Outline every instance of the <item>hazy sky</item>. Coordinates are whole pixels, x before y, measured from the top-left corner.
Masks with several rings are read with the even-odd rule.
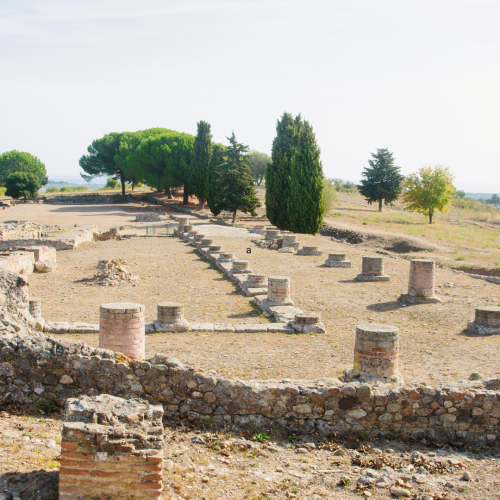
[[[299,113],[313,125],[321,151],[325,175],[358,181],[372,150],[388,147],[405,174],[424,165],[445,164],[455,173],[457,187],[470,191],[500,192],[500,53],[500,0],[304,0],[229,1],[109,0],[0,0],[0,152],[16,149],[32,153],[44,161],[53,180],[79,176],[78,160],[92,140],[112,131],[133,131],[156,126],[195,134],[197,120],[210,121],[215,141],[224,142],[234,129],[237,139],[256,149],[270,154],[277,119],[285,112]]]

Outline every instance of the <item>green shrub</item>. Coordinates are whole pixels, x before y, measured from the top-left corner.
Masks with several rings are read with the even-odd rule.
[[[63,186],[65,187],[61,187],[60,190],[61,193],[67,193],[74,192],[75,190],[75,188],[71,187]]]
[[[325,213],[328,213],[332,209],[334,204],[337,200],[337,191],[333,185],[331,185],[328,179],[324,178],[323,181],[323,193],[325,204]]]
[[[6,187],[0,187],[0,196],[6,196]]]
[[[59,188],[55,187],[49,187],[51,188],[47,188],[45,192],[48,193],[60,193]]]
[[[120,182],[116,179],[112,177],[109,177],[104,188],[105,190],[108,189],[119,189],[122,187],[121,186]]]
[[[81,192],[85,191],[89,191],[89,188],[85,186],[77,186],[76,188],[75,186],[75,191]]]

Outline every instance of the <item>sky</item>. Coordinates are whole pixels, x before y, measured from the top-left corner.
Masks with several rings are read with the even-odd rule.
[[[258,0],[250,1],[172,0],[0,0],[0,154],[14,149],[30,152],[44,162],[51,180],[72,180],[80,175],[78,161],[92,141],[108,133],[163,127],[195,135],[198,120],[210,122],[214,141],[225,143],[233,131],[239,141],[270,155],[277,121],[284,112],[299,113],[314,126],[325,175],[357,182],[376,148],[389,148],[404,175],[424,166],[446,165],[453,171],[457,188],[472,192],[500,192],[500,156],[498,149],[500,134],[500,2],[496,0]]]

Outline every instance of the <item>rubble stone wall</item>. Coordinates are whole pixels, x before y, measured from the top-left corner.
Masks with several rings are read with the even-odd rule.
[[[343,384],[338,379],[259,381],[219,378],[182,364],[163,355],[157,355],[148,361],[131,361],[122,354],[91,347],[85,344],[57,341],[48,337],[3,332],[0,336],[0,403],[34,404],[37,400],[54,401],[62,407],[67,398],[82,395],[109,394],[125,398],[139,397],[163,405],[167,420],[186,419],[214,424],[241,427],[249,424],[266,430],[274,426],[296,433],[316,432],[323,436],[359,432],[382,437],[398,435],[402,439],[429,438],[435,441],[472,442],[483,446],[498,440],[500,416],[500,378],[435,387],[416,384],[375,388],[355,382]]]

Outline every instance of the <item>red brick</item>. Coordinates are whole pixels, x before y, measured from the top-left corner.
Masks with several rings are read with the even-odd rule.
[[[146,482],[161,481],[162,479],[162,474],[148,474],[144,476],[143,477],[143,481],[141,482]]]
[[[59,473],[60,477],[62,475],[74,476],[85,475],[90,475],[90,471],[88,470],[81,469],[65,468],[60,468]]]
[[[59,481],[60,483],[71,484],[78,483],[79,481],[79,479],[77,478],[62,476],[59,477]]]
[[[71,458],[85,460],[91,460],[95,459],[95,453],[75,452],[67,451],[62,449],[61,453],[61,457],[67,459]]]
[[[131,465],[131,470],[134,471],[159,471],[163,470],[161,464],[146,464],[142,465]]]
[[[61,443],[61,447],[62,449],[71,450],[75,450],[79,447],[78,446],[79,443],[75,441],[69,441],[63,440]]]
[[[152,490],[160,489],[162,486],[162,480],[148,483],[133,483],[130,485],[134,488],[141,489],[154,489]]]
[[[118,477],[122,475],[122,471],[116,471],[114,472],[110,471],[95,470],[91,471],[91,477],[100,477],[104,478],[113,477]]]
[[[163,454],[158,454],[156,455],[148,456],[147,458],[147,462],[159,463],[163,463]]]

